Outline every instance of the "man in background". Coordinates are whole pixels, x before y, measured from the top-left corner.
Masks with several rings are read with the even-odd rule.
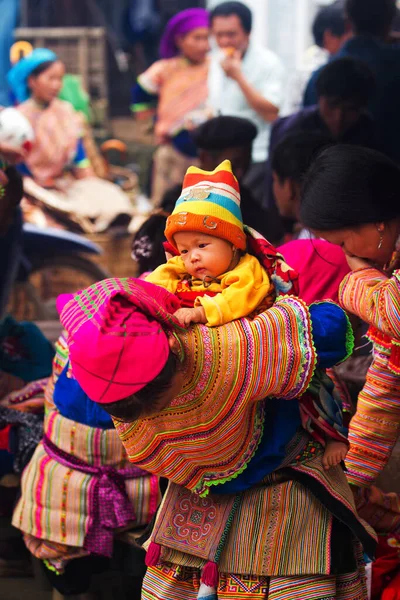
[[[217,5],[211,12],[210,18],[211,30],[218,47],[211,61],[209,77],[209,103],[214,115],[225,115],[249,119],[257,128],[258,132],[253,144],[252,163],[244,181],[251,190],[257,201],[262,204],[264,191],[265,171],[271,124],[278,117],[283,98],[284,71],[281,63],[277,56],[266,48],[258,45],[251,39],[252,23],[252,14],[249,8],[240,2],[230,1]]]
[[[390,45],[388,41],[393,21],[396,15],[396,0],[346,0],[345,10],[354,35],[346,41],[334,58],[350,57],[363,61],[369,66],[375,77],[376,83],[375,88],[370,100],[369,108],[376,123],[378,149],[396,161],[400,161],[400,146],[398,137],[400,129],[400,47],[396,45]],[[304,99],[304,105],[309,106],[315,104],[317,99],[316,82],[318,75],[318,70],[312,76],[307,87]]]
[[[349,58],[342,58],[329,63],[320,70],[316,82],[317,102],[315,106],[305,108],[291,115],[279,119],[273,124],[270,141],[269,156],[266,169],[265,194],[265,208],[274,216],[276,209],[276,198],[273,190],[272,179],[271,158],[275,149],[288,135],[303,132],[322,135],[336,142],[358,145],[376,149],[377,137],[375,123],[368,111],[368,104],[375,88],[374,76],[366,64],[361,61]],[[290,234],[293,222],[283,220],[285,232]],[[270,235],[273,240],[277,239],[271,235],[278,230],[278,225],[274,222],[274,228]],[[280,215],[284,218],[289,216],[280,211]]]

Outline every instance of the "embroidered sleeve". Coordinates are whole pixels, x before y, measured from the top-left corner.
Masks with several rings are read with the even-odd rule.
[[[352,349],[353,341],[349,339],[350,324],[344,311],[333,302],[322,302],[314,304],[311,312],[303,301],[295,297],[289,296],[278,299],[274,306],[257,317],[250,323],[254,334],[254,399],[258,400],[268,396],[292,399],[300,396],[307,390],[317,365],[322,364],[327,368],[346,358],[348,351]],[[316,331],[323,321],[324,336]],[[315,322],[316,336],[312,335]],[[326,320],[327,312],[330,313],[330,318]]]
[[[144,118],[145,116],[149,116],[156,113],[155,112],[161,87],[165,78],[165,73],[167,69],[166,61],[160,60],[151,65],[148,69],[137,78],[137,82],[132,91],[131,110],[136,116]]]
[[[165,75],[169,73],[168,64],[163,60],[159,60],[151,65],[145,72],[140,75],[137,80],[140,86],[144,92],[153,96],[159,95],[162,86],[165,79]]]
[[[305,303],[296,297],[286,297],[277,300],[274,306],[257,316],[250,324],[254,337],[254,365],[252,369],[252,396],[254,400],[259,400],[268,396],[290,399],[296,398],[305,392],[311,380],[317,364],[317,356],[312,337],[312,325],[309,311]]]
[[[400,432],[400,394],[399,377],[388,369],[389,356],[380,353],[375,355],[374,360],[368,371],[365,385],[358,398],[357,411],[350,423],[349,432],[350,449],[346,458],[347,476],[350,483],[362,487],[369,487],[383,470],[387,463]]]
[[[245,257],[235,269],[223,277],[221,284],[222,289],[221,293],[211,297],[206,295],[196,299],[195,306],[202,305],[206,314],[208,326],[218,326],[246,316],[250,314],[261,305],[265,298],[273,291],[273,287],[266,272],[261,266],[257,259],[249,255],[249,258]],[[273,297],[271,297],[267,307],[273,304]]]
[[[131,98],[131,110],[134,115],[142,118],[154,115],[156,111],[158,96],[154,94],[151,94],[144,90],[138,82],[132,87]]]
[[[151,273],[146,276],[145,280],[156,285],[158,285],[166,289],[171,293],[175,293],[179,282],[181,281],[186,272],[181,257],[177,256],[170,259],[165,264],[161,265]]]
[[[345,278],[340,287],[339,294],[340,303],[349,311],[357,315],[363,320],[372,325],[382,332],[396,339],[400,339],[400,270],[394,272],[393,276],[389,278],[374,268],[367,268],[352,272]]]

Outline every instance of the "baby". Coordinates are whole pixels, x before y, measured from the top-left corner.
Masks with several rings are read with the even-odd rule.
[[[269,276],[257,258],[246,252],[247,242],[241,215],[239,184],[232,172],[230,161],[226,160],[212,172],[207,172],[194,167],[189,168],[185,177],[181,194],[171,215],[167,220],[165,235],[169,243],[179,255],[171,258],[146,277],[147,281],[165,288],[181,300],[182,307],[174,314],[181,324],[187,326],[191,323],[202,323],[208,326],[217,326],[271,308],[277,295]],[[325,428],[324,439],[326,444],[323,462],[326,468],[339,464],[345,458],[348,447],[346,443],[330,437]]]
[[[183,307],[174,314],[181,324],[202,323],[211,326],[217,326],[249,315],[256,310],[260,311],[271,307],[275,300],[275,290],[268,275],[257,259],[246,252],[246,236],[241,216],[239,184],[232,172],[230,161],[225,161],[211,173],[193,167],[189,168],[184,180],[182,192],[171,215],[168,219],[165,231],[166,238],[179,255],[172,258],[149,275],[146,280],[165,288],[180,298]]]

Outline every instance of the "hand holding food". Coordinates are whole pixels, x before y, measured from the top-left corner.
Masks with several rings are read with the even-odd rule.
[[[221,62],[221,65],[226,75],[232,79],[237,80],[241,73],[241,53],[234,48],[228,47],[223,50],[225,57]]]

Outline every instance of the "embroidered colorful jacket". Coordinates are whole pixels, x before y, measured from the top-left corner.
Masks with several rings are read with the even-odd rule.
[[[244,470],[254,455],[262,437],[265,403],[258,401],[270,396],[288,399],[298,398],[306,391],[313,375],[317,360],[312,338],[310,313],[305,304],[297,298],[289,297],[278,300],[274,306],[251,321],[244,318],[214,329],[200,325],[176,333],[182,347],[183,369],[186,381],[182,394],[160,413],[131,423],[123,423],[115,420],[115,425],[131,461],[145,470],[161,475],[202,495],[207,495],[210,487],[232,480]]]
[[[343,280],[339,293],[340,302],[348,310],[370,324],[369,337],[374,343],[374,359],[368,372],[365,385],[358,399],[356,414],[351,421],[349,431],[350,450],[346,459],[349,481],[358,486],[369,487],[386,465],[400,432],[400,270],[396,270],[390,278],[373,268],[365,268],[351,273]]]

